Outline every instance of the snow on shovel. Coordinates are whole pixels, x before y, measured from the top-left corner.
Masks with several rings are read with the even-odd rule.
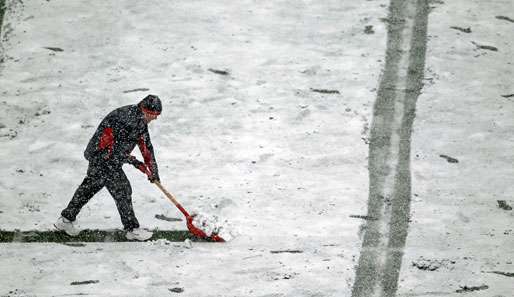
[[[195,215],[190,215],[182,206],[171,193],[166,190],[158,181],[154,182],[157,186],[174,205],[183,213],[186,218],[188,230],[195,236],[199,238],[211,240],[215,242],[225,242],[225,240],[217,234],[218,233],[213,232],[208,236],[205,231],[195,226],[193,223]]]

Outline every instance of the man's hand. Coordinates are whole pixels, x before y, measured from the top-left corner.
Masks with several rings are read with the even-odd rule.
[[[157,181],[158,182],[160,182],[160,180],[159,176],[155,174],[151,174],[151,173],[146,164],[138,160],[133,156],[129,156],[128,159],[128,163],[131,164],[142,172],[148,176],[148,180],[153,183]]]
[[[152,183],[159,182],[160,184],[160,180],[159,176],[153,175],[152,175],[148,177],[148,180]]]

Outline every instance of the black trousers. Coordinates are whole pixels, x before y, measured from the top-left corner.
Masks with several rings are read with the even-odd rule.
[[[90,162],[88,167],[87,174],[82,183],[78,188],[68,205],[61,213],[63,217],[71,221],[75,221],[76,217],[84,205],[97,193],[105,186],[115,201],[124,229],[130,231],[139,227],[139,223],[134,213],[131,195],[132,189],[129,181],[122,169],[121,165],[111,164],[108,162]]]

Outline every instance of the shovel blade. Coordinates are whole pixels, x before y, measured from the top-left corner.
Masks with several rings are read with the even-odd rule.
[[[210,240],[214,241],[215,242],[225,242],[225,240],[217,234],[212,234],[210,238]]]
[[[202,239],[207,239],[216,242],[225,242],[225,240],[219,236],[220,235],[214,233],[210,236],[206,236],[208,235],[202,230],[193,225],[193,219],[190,215],[188,218],[187,216],[187,226],[189,231],[195,236]]]

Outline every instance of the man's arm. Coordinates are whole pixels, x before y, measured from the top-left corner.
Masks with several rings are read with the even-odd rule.
[[[148,169],[148,177],[151,182],[160,181],[159,174],[152,143],[151,142],[149,134],[147,128],[140,137],[138,142],[138,146],[144,159],[145,164]]]

